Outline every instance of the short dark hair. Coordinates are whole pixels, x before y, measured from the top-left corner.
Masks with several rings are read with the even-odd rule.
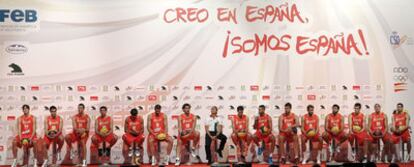
[[[83,103],[79,103],[78,106],[78,107],[82,107],[85,108],[85,105]]]
[[[288,103],[285,104],[285,108],[286,107],[292,108],[292,104],[288,102]]]
[[[49,111],[56,110],[57,110],[57,107],[52,105],[49,109]]]
[[[100,109],[101,111],[103,109],[107,111],[107,107],[105,106],[101,106]]]
[[[336,107],[336,108],[340,109],[339,105],[337,104],[335,104],[331,107]]]
[[[402,103],[397,103],[397,106],[405,107],[404,106]]]
[[[312,105],[308,105],[307,108],[308,111],[310,108],[314,108],[314,106]]]
[[[136,116],[138,114],[138,110],[135,108],[134,108],[130,110],[130,114],[133,116]]]
[[[161,109],[161,105],[157,104],[154,106],[154,109]]]
[[[265,105],[259,105],[259,108],[261,108],[265,109],[266,108]]]
[[[30,109],[30,106],[26,104],[24,104],[23,106],[22,104],[22,109],[26,109],[24,108]]]
[[[240,106],[237,107],[237,111],[243,111],[244,109],[244,107],[240,105]]]
[[[182,109],[185,109],[183,108],[187,107],[191,108],[191,105],[187,103],[186,103],[182,105]]]
[[[356,103],[355,102],[354,107],[359,107],[360,109],[362,105],[360,103]]]

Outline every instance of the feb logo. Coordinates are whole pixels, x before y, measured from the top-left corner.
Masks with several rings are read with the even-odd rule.
[[[24,9],[26,10],[18,9],[0,9],[0,22],[4,22],[8,21],[20,23],[21,22],[28,23],[32,23],[37,21],[38,19],[37,11],[33,9]]]

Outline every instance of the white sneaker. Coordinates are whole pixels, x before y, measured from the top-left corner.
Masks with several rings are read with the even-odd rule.
[[[404,159],[404,162],[408,162],[412,160],[409,159],[411,159],[409,154],[408,153]]]
[[[165,156],[164,161],[164,165],[168,165],[170,160],[170,158],[167,154],[167,156]]]
[[[196,157],[198,155],[195,153],[195,149],[191,149],[191,155],[192,157]]]
[[[128,157],[132,157],[133,153],[132,149],[129,149],[128,156]]]
[[[61,153],[59,151],[57,154],[57,160],[60,161],[61,159]]]
[[[37,159],[34,159],[33,162],[33,167],[38,167],[37,163]]]
[[[71,150],[70,153],[70,158],[72,161],[75,157],[75,151]]]
[[[180,164],[180,159],[178,158],[176,158],[175,166],[179,166]]]
[[[17,167],[17,162],[18,164],[17,159],[14,159],[12,164],[11,167]]]
[[[306,164],[306,159],[304,158],[302,162],[302,164]]]
[[[49,160],[45,159],[42,165],[42,167],[47,167],[48,161]]]
[[[140,150],[136,149],[138,150],[134,150],[136,151],[134,152],[135,156],[139,157],[141,153],[140,154]]]
[[[318,157],[317,162],[317,164],[321,164],[321,161]]]
[[[156,160],[155,156],[152,156],[151,159],[151,166],[156,166]]]
[[[87,166],[87,164],[86,160],[83,160],[82,163],[83,164],[80,166],[85,167]]]

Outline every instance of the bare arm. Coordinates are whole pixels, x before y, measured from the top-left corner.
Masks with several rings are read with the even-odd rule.
[[[247,127],[246,125],[247,128],[245,130],[248,134],[249,131],[249,125],[248,127],[249,124],[249,118],[247,116],[246,119]]]
[[[142,134],[144,134],[144,129],[145,129],[142,125],[139,133]],[[138,120],[139,118],[141,122],[144,123],[143,118],[142,117],[138,117]]]
[[[164,115],[164,122],[165,132],[164,133],[168,134],[168,119],[165,113]]]
[[[177,119],[178,123],[178,134],[180,135],[182,131],[181,122],[180,115]]]
[[[91,120],[88,114],[87,119],[87,129],[86,127],[85,132],[87,132],[87,134],[90,130],[90,124]]]
[[[94,130],[95,128],[95,133],[96,133],[102,136],[101,132],[98,130],[98,118],[97,120],[96,118],[94,123],[95,125]]]
[[[59,116],[60,117],[59,128],[58,134],[62,132],[63,126],[63,118]]]
[[[147,116],[147,129],[149,133],[149,134],[154,135],[154,133],[151,128],[151,114]]]
[[[44,121],[44,132],[46,136],[49,136],[49,132],[47,124],[47,116],[46,119]]]
[[[20,116],[17,120],[16,125],[18,133],[19,138],[21,139],[21,129],[20,124],[21,126],[20,121]]]
[[[339,132],[342,132],[343,131],[345,126],[344,125],[344,119],[345,118],[341,117],[341,126],[339,130]]]
[[[388,126],[388,119],[386,114],[384,114],[385,120],[385,132],[388,132],[389,128],[388,130],[389,127]],[[384,133],[383,135],[385,135]]]
[[[351,133],[353,133],[353,128],[351,115],[353,115],[351,114],[349,115],[348,116],[348,126],[350,130],[348,131]],[[342,126],[343,128],[343,125]],[[340,130],[341,132],[341,129]]]
[[[316,133],[320,132],[319,131],[319,117],[317,117],[316,121],[316,125],[315,130],[316,128]]]
[[[372,134],[371,128],[372,122],[372,117],[370,114],[368,117],[368,121],[367,130],[369,133],[370,134]]]
[[[127,122],[128,118],[126,118],[124,122],[124,132],[126,133],[130,133],[128,126],[128,120]]]
[[[106,134],[108,135],[112,133],[113,133],[113,128],[114,128],[113,124],[113,120],[111,116],[110,121],[110,127],[111,127],[109,132]]]
[[[301,130],[302,134],[305,134],[306,133],[304,128],[305,126],[304,116],[302,116],[301,119]]]
[[[76,127],[76,123],[74,115],[72,118],[72,123],[73,131],[76,133],[78,133],[78,129]]]
[[[32,133],[30,139],[32,140],[36,133],[37,125],[37,121],[36,117],[33,116],[34,120],[33,124],[35,125],[33,125],[34,129],[33,128]]]

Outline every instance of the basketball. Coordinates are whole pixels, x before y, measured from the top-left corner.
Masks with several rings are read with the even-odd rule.
[[[260,129],[261,133],[266,135],[267,134],[269,133],[269,129],[265,126],[262,126]]]
[[[240,138],[245,138],[247,135],[247,133],[243,131],[239,132],[238,131],[237,136]]]
[[[109,130],[105,127],[107,126],[103,126],[100,131],[101,133],[106,134],[108,131]]]
[[[29,145],[30,141],[30,140],[25,138],[25,139],[22,140],[22,145],[26,146]]]
[[[406,126],[400,126],[398,127],[399,131],[402,131],[406,129]]]
[[[306,135],[308,136],[306,137],[314,137],[316,135],[316,131],[314,130],[309,130]]]
[[[356,125],[355,124],[352,128],[354,132],[360,132],[362,128],[360,126]]]
[[[167,137],[168,136],[164,133],[159,133],[161,134],[156,135],[157,140],[162,141],[166,139]]]
[[[337,126],[335,126],[331,128],[331,131],[335,134],[339,133],[339,127]]]

